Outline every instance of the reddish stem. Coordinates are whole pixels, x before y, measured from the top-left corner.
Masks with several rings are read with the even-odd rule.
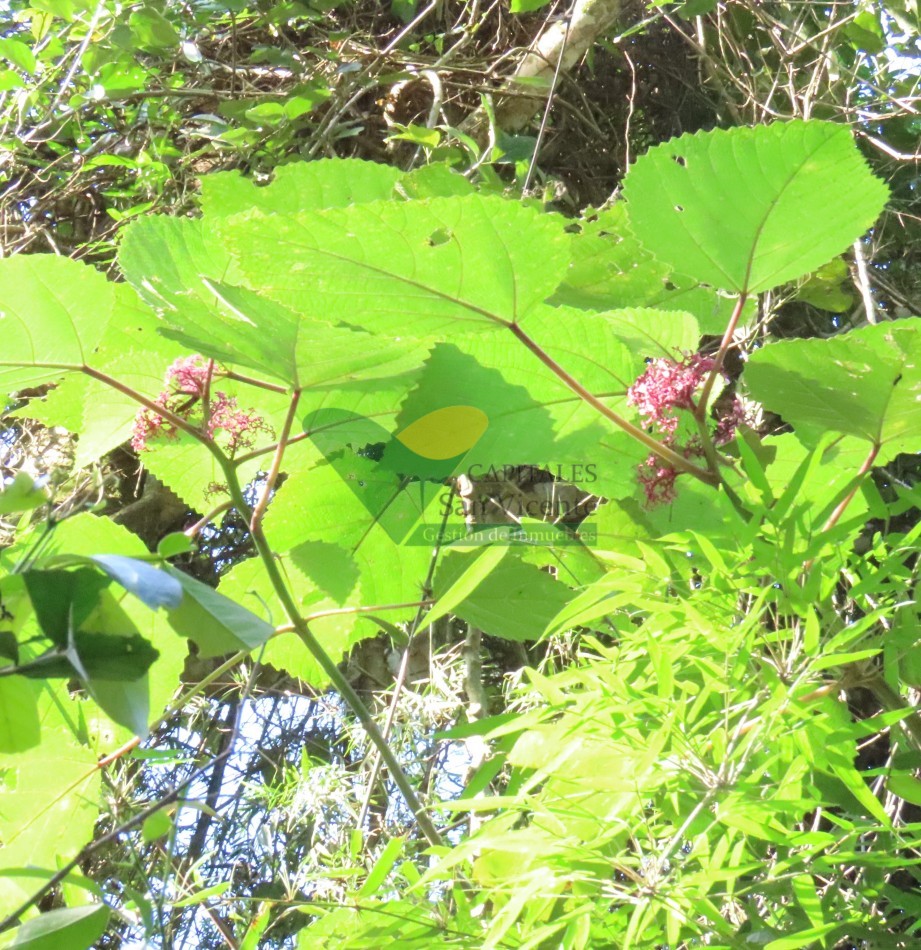
[[[720,344],[719,348],[714,358],[714,365],[704,384],[695,414],[699,419],[704,419],[706,414],[710,395],[715,384],[717,378],[722,371],[726,355],[730,346],[745,304],[748,298],[748,292],[741,292],[738,297]]]
[[[282,461],[301,395],[301,390],[294,390],[283,427],[261,495],[252,511],[249,527],[251,532],[255,532],[264,514],[279,474]]]
[[[541,346],[516,324],[512,324],[508,327],[518,339],[573,392],[609,420],[626,432],[677,471],[689,474],[710,485],[716,485],[719,481],[718,473],[708,471],[694,464],[675,451],[659,442],[643,430],[626,420],[588,390],[556,362]]]

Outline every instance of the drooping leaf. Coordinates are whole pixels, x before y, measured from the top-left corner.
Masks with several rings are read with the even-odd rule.
[[[217,656],[242,650],[252,650],[264,644],[271,636],[274,630],[271,624],[212,588],[166,564],[164,569],[181,584],[184,594],[181,604],[169,612],[170,622],[176,632],[196,643],[202,657]]]
[[[59,646],[64,647],[68,644],[69,634],[78,629],[97,604],[100,592],[110,581],[89,567],[72,570],[30,570],[25,573],[24,578],[39,624],[44,634]]]
[[[78,630],[73,632],[67,645],[50,650],[19,666],[18,671],[24,676],[37,679],[79,677],[90,684],[97,680],[116,682],[137,680],[144,675],[159,655],[157,650],[143,637],[135,635],[125,635]]]
[[[208,282],[215,298],[229,315],[217,317],[194,328],[165,328],[164,335],[212,358],[249,367],[298,389],[347,381],[354,378],[372,378],[415,365],[419,357],[412,354],[417,348],[411,344],[383,343],[367,334],[318,322],[299,315],[246,289],[215,282]]]
[[[683,136],[650,149],[627,174],[624,185],[633,231],[648,250],[677,270],[714,287],[736,292],[758,293],[815,270],[851,244],[875,221],[888,197],[885,185],[872,175],[846,127],[831,122],[797,121],[750,128],[741,127]]]
[[[392,338],[490,330],[524,318],[557,287],[567,267],[570,241],[553,218],[529,207],[496,198],[476,196],[404,202],[381,202],[282,217],[249,213],[217,222],[220,234],[250,286],[297,312],[334,323],[341,321]]]
[[[11,945],[22,950],[64,950],[89,950],[104,933],[109,917],[109,908],[103,904],[93,904],[77,907],[59,908],[45,912],[20,926]]]
[[[182,598],[182,588],[178,581],[149,563],[119,555],[94,555],[90,560],[99,566],[102,570],[152,609],[178,607]]]
[[[921,331],[916,320],[900,320],[862,328],[828,339],[792,340],[772,344],[753,353],[742,377],[753,396],[794,426],[798,439],[812,446],[825,431],[839,432],[881,447],[877,461],[880,465],[900,453],[921,450]]]
[[[203,221],[162,217],[146,218],[131,225],[120,247],[119,261],[127,278],[162,316],[163,335],[220,362],[245,367],[295,388],[346,382],[357,377],[377,377],[409,368],[419,361],[412,344],[383,343],[353,329],[331,326],[310,317],[327,315],[291,308],[234,282],[240,279],[223,246],[215,240],[212,226]]]

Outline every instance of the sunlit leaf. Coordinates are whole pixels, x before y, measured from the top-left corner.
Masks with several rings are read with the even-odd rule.
[[[753,396],[793,425],[800,440],[813,445],[825,431],[838,432],[880,446],[879,465],[901,452],[921,451],[921,333],[914,319],[869,326],[827,339],[782,341],[756,351],[747,364],[743,378]]]
[[[797,121],[750,128],[741,127],[682,136],[652,148],[640,158],[625,179],[624,188],[634,232],[646,248],[675,269],[716,288],[753,295],[815,270],[850,245],[872,224],[881,211],[888,195],[886,186],[871,173],[845,125],[819,121]]]

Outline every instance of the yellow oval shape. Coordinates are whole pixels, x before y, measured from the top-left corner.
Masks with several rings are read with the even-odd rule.
[[[439,461],[453,458],[469,450],[482,436],[488,425],[488,418],[484,412],[476,407],[463,405],[445,407],[425,414],[396,435],[397,440],[411,451],[424,458]]]

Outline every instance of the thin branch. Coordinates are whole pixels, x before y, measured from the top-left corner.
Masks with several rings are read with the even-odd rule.
[[[874,325],[878,323],[866,259],[860,238],[852,246],[856,275],[855,282],[861,295],[866,318],[868,323]]]

